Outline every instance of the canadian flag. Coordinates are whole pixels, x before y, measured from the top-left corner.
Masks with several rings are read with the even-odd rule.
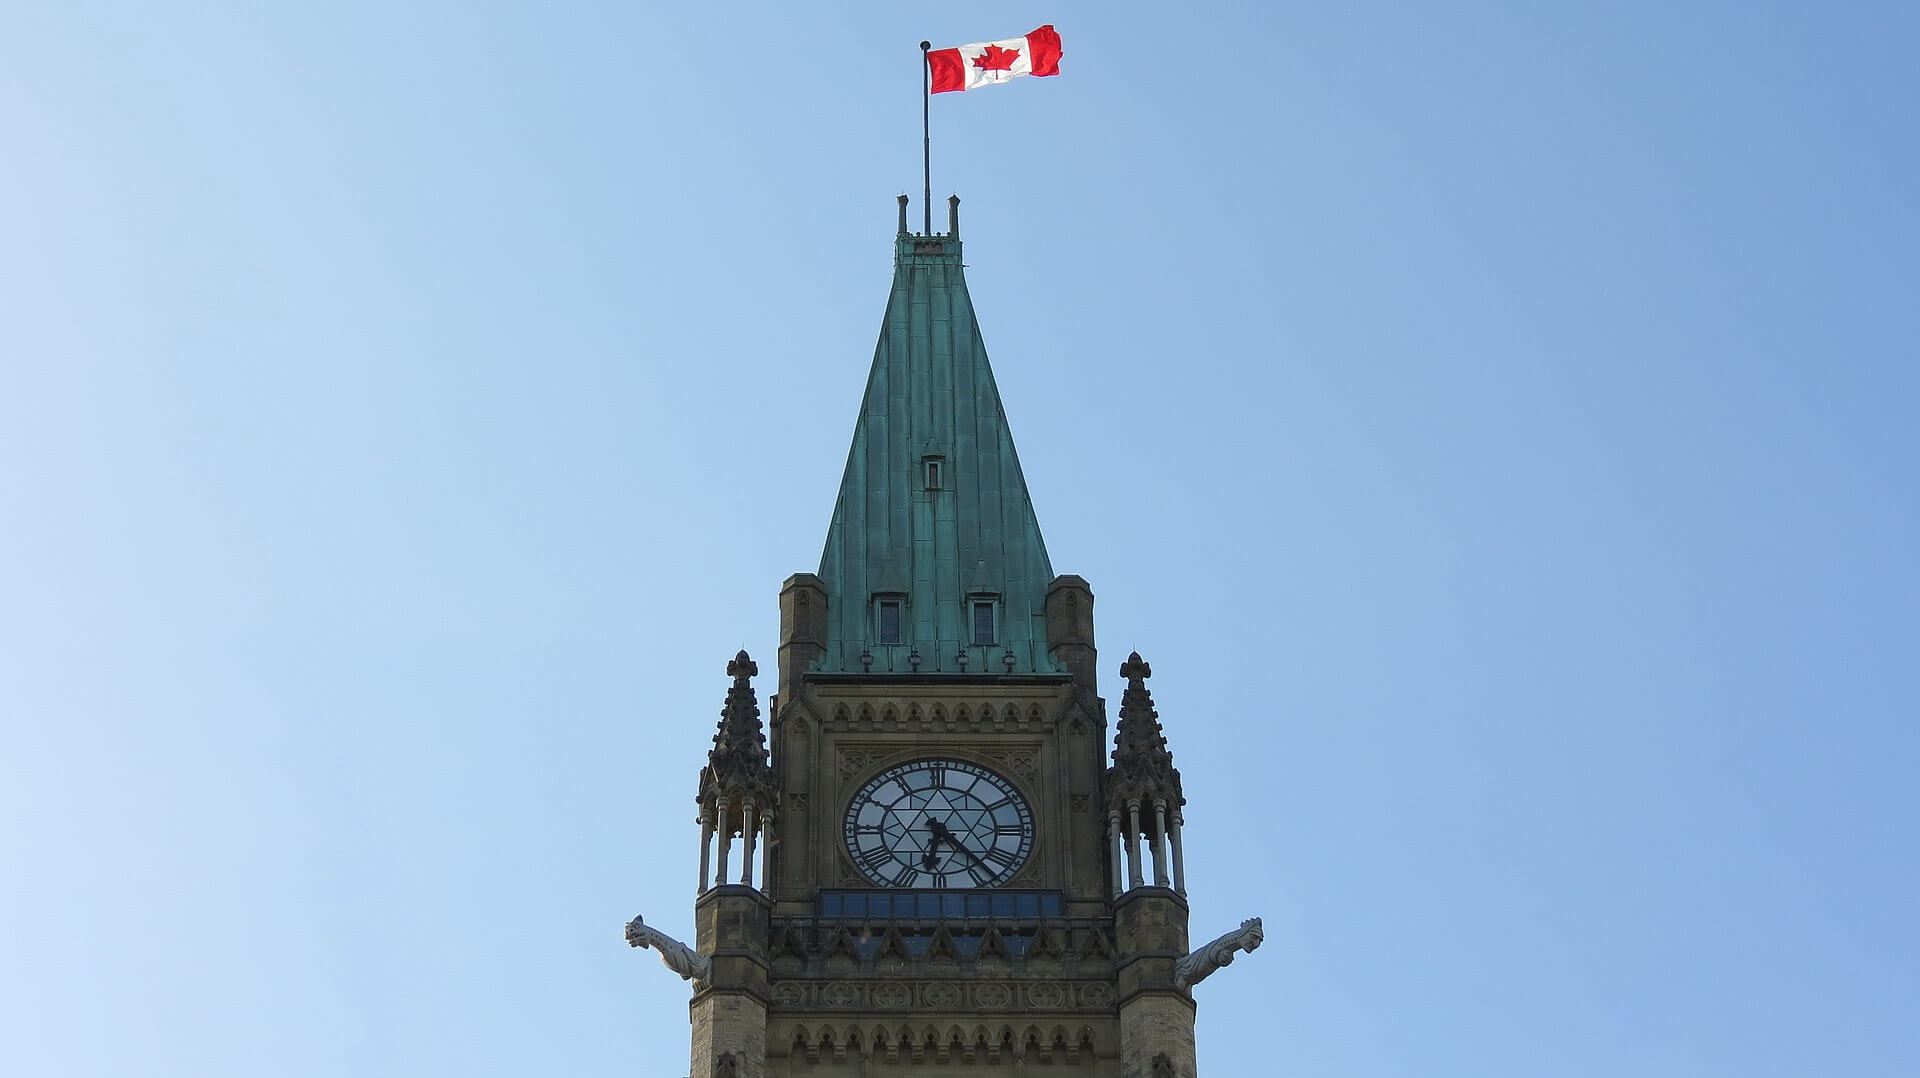
[[[1024,75],[1047,76],[1057,75],[1059,60],[1062,54],[1060,37],[1049,23],[1020,38],[981,43],[931,51],[927,53],[932,93],[962,91],[1000,83]]]

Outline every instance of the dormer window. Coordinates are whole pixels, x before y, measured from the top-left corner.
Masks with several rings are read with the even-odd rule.
[[[877,600],[875,606],[876,634],[877,642],[884,645],[898,644],[902,642],[903,623],[902,614],[902,601],[897,597],[885,597]]]
[[[971,601],[972,613],[972,642],[976,645],[991,645],[996,641],[995,624],[995,602],[991,599],[977,598]]]
[[[928,456],[923,458],[924,488],[931,491],[944,489],[944,459],[937,456]]]

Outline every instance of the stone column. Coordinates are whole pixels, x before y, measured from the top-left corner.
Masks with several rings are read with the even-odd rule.
[[[706,809],[702,808],[698,818],[701,828],[701,847],[699,871],[699,881],[696,894],[703,893],[707,890],[711,879],[710,870],[710,859],[714,827],[712,818]]]
[[[1141,830],[1140,821],[1140,800],[1135,798],[1128,800],[1129,826],[1126,837],[1129,888],[1137,888],[1144,885],[1142,858],[1139,843]],[[722,863],[724,873],[724,853]]]
[[[729,817],[729,805],[723,797],[718,806],[717,836],[718,838],[717,871],[714,877],[714,886],[720,886],[727,882],[731,836],[731,827]]]
[[[1109,825],[1108,830],[1111,860],[1110,878],[1112,894],[1116,897],[1125,892],[1122,840],[1121,835],[1121,818],[1118,809],[1114,809],[1109,812]]]
[[[742,813],[743,851],[741,866],[740,884],[751,887],[753,883],[754,856],[756,847],[757,829],[756,806],[751,800],[743,805]]]
[[[1152,844],[1152,855],[1155,886],[1164,887],[1170,885],[1167,870],[1167,829],[1166,800],[1157,798],[1154,802],[1155,828]]]
[[[1173,868],[1173,884],[1176,891],[1184,896],[1186,892],[1181,828],[1184,821],[1181,813],[1177,807],[1173,811],[1170,837]]]
[[[760,826],[763,833],[761,877],[761,890],[770,892],[773,868],[774,822],[774,813],[772,809],[763,809],[760,816]]]

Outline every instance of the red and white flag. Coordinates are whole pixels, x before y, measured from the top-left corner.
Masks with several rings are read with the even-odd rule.
[[[1051,24],[1042,26],[1021,38],[967,45],[927,52],[927,60],[931,74],[931,93],[939,93],[968,90],[1000,83],[1024,75],[1047,76],[1057,75],[1059,60],[1062,54],[1060,38]]]

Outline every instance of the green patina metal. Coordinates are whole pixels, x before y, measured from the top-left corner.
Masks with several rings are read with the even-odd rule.
[[[1053,575],[966,286],[956,226],[953,235],[898,234],[893,285],[819,570],[829,598],[828,644],[812,670],[824,673],[1055,675],[1066,671],[1046,649],[1045,593]],[[901,616],[898,643],[885,642],[881,603],[897,603]],[[975,643],[976,603],[991,604],[992,643]]]

